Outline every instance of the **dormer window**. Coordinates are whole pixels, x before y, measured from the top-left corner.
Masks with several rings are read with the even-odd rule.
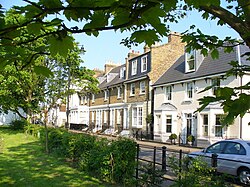
[[[185,68],[186,72],[190,72],[195,71],[195,50],[191,49],[188,53],[188,51],[186,51],[185,56]]]
[[[141,59],[141,72],[143,72],[147,71],[147,56],[143,56]]]
[[[125,67],[122,67],[120,70],[120,78],[125,78],[125,71],[126,71]]]
[[[135,61],[132,61],[132,75],[136,75],[137,73],[137,60],[133,60]]]

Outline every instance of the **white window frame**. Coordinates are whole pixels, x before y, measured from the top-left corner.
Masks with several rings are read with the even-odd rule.
[[[131,71],[131,75],[136,75],[137,73],[137,60],[133,60],[131,64],[132,64]]]
[[[115,128],[115,109],[111,109],[110,112],[110,128],[113,129]]]
[[[146,72],[147,70],[147,56],[143,56],[142,58],[141,56],[141,72]]]
[[[220,86],[221,85],[221,81],[219,77],[214,77],[216,78],[212,78],[211,81],[211,86],[213,86],[212,89],[212,94],[215,95],[216,93],[216,92]]]
[[[107,123],[107,111],[105,109],[103,112],[104,117],[103,120],[104,123]]]
[[[130,86],[130,96],[134,96],[135,94],[135,83],[131,83]],[[133,94],[133,92],[134,92],[134,93]]]
[[[173,90],[172,92],[172,86],[166,86],[165,89],[165,100],[167,101],[171,101],[172,99],[172,94]]]
[[[141,128],[143,125],[143,110],[142,106],[136,106],[138,107],[133,107],[132,110],[132,126],[137,128]]]
[[[96,110],[96,123],[97,129],[100,129],[101,127],[101,111],[100,110]]]
[[[86,105],[87,101],[87,96],[84,96],[84,102]]]
[[[172,133],[172,129],[173,127],[172,122],[173,124],[173,119],[172,115],[166,115],[166,128],[166,133]],[[169,131],[167,131],[168,130],[168,126],[170,126],[171,130]],[[167,121],[170,120],[170,123]]]
[[[116,112],[117,116],[116,120],[117,118],[117,124],[120,124],[121,126],[121,115],[120,117],[121,113],[121,109],[118,109],[116,110],[117,114]]]
[[[95,118],[95,113],[96,112],[92,111],[92,114],[91,119],[93,123]]]
[[[121,98],[121,87],[117,87],[117,98]]]
[[[141,81],[140,84],[140,94],[145,94],[146,92],[146,85],[145,81]]]
[[[209,132],[209,126],[208,125],[209,121],[208,114],[202,114],[202,135],[203,137],[207,137]],[[205,122],[205,115],[207,119],[207,120],[206,124]]]
[[[95,94],[92,94],[92,102],[95,102]]]
[[[215,134],[214,133],[215,137],[219,138],[223,138],[223,130],[222,125],[219,121],[217,124],[217,117],[219,117],[219,118],[223,116],[222,114],[217,114],[216,113],[215,118],[214,132]],[[219,135],[215,132],[217,132],[216,128],[220,128],[221,133],[219,133]]]
[[[156,114],[156,123],[158,127],[160,125],[161,115],[160,114]]]
[[[125,67],[122,67],[120,70],[120,78],[125,78]]]
[[[190,100],[193,99],[194,95],[194,83],[192,82],[187,82],[186,85],[186,99]]]
[[[192,49],[190,50],[192,51],[188,52],[186,50],[185,57],[185,68],[186,72],[190,72],[195,71],[196,65],[196,51]],[[193,68],[190,68],[190,62],[193,62]]]
[[[109,92],[110,91],[106,90],[104,92],[104,100],[107,101],[109,96]]]

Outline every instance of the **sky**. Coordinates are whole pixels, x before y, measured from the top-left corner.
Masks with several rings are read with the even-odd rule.
[[[81,57],[84,61],[83,66],[84,66],[90,69],[98,68],[99,69],[104,69],[104,64],[108,62],[112,62],[117,64],[121,64],[125,63],[125,59],[129,51],[132,50],[143,52],[143,48],[144,44],[138,46],[134,46],[130,49],[121,44],[122,39],[130,35],[130,33],[123,33],[111,31],[101,31],[98,37],[90,36],[84,34],[79,34],[73,35],[76,41],[83,45],[86,51],[85,54],[82,54]],[[205,34],[209,34],[218,36],[220,38],[225,38],[226,36],[230,36],[235,38],[239,38],[239,35],[232,29],[227,26],[217,26],[216,21],[207,20],[203,20],[200,14],[196,12],[188,12],[187,17],[178,23],[174,23],[170,25],[171,31],[176,32],[183,32],[187,30],[191,25],[195,25]],[[19,0],[0,0],[0,4],[5,8],[9,8],[13,5],[21,5],[23,1]],[[167,39],[163,38],[162,44],[166,43]]]

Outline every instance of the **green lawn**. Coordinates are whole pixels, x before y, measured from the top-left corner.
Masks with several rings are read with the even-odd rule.
[[[11,131],[7,128],[0,126],[0,186],[2,187],[6,186],[29,187],[53,187],[66,186],[75,187],[79,186],[84,187],[92,187],[96,186],[105,187],[113,185],[104,184],[99,180],[95,178],[89,176],[71,167],[63,160],[52,155],[46,155],[41,148],[42,147],[39,142],[36,138],[29,135],[27,137],[24,133]]]

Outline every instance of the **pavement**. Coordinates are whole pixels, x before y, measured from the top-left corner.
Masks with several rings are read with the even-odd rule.
[[[174,150],[178,151],[181,150],[185,153],[188,153],[202,150],[204,148],[198,147],[196,147],[188,145],[179,145],[178,143],[174,144],[173,144],[166,142],[161,142],[150,140],[142,139],[144,140],[137,140],[134,138],[133,138],[138,144],[146,146],[161,148],[164,146],[168,149],[170,150]],[[115,139],[119,137],[113,135],[97,134],[91,134],[93,135],[110,139]],[[78,133],[85,133],[87,132],[78,131],[74,130],[70,130],[71,132]]]
[[[204,148],[200,148],[187,145],[179,145],[178,143],[176,144],[172,144],[163,142],[159,142],[150,140],[136,140],[137,143],[141,145],[151,146],[156,147],[161,147],[165,146],[167,149],[174,150],[178,151],[181,150],[186,153],[188,153],[202,150]]]

